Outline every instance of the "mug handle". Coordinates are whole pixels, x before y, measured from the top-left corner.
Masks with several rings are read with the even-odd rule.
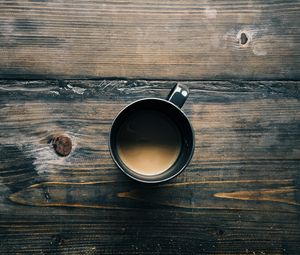
[[[189,91],[188,87],[182,84],[178,84],[173,87],[173,88],[170,92],[167,98],[167,100],[171,102],[180,108],[182,107],[189,95]]]

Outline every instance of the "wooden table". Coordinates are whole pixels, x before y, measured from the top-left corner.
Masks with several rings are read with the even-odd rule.
[[[51,1],[2,1],[0,8],[0,254],[247,254],[300,254],[300,18],[300,2],[295,0],[282,1],[242,0],[207,1],[185,0],[166,1],[140,0],[93,1],[89,0]],[[182,174],[167,183],[156,185],[144,185],[131,180],[118,170],[110,157],[108,147],[108,134],[113,118],[127,104],[137,99],[150,96],[165,98],[172,87],[179,83],[187,85],[192,92],[183,109],[190,119],[195,129],[196,147],[192,162]]]

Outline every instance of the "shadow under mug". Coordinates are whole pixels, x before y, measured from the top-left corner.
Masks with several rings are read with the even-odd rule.
[[[167,99],[151,98],[146,98],[133,102],[120,111],[112,123],[109,139],[109,147],[112,158],[116,165],[128,176],[137,181],[147,183],[156,183],[163,182],[175,177],[185,169],[189,163],[193,155],[195,144],[194,132],[191,124],[187,117],[181,109],[189,94],[189,90],[185,85],[177,84],[171,91]],[[158,112],[167,115],[178,128],[181,138],[181,146],[179,155],[171,167],[162,173],[154,175],[143,175],[132,170],[123,162],[118,153],[117,144],[118,144],[117,137],[118,132],[123,123],[133,114],[142,110],[149,110]]]

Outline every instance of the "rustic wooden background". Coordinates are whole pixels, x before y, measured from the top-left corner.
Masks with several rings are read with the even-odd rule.
[[[0,17],[1,77],[26,78],[50,78],[114,77],[164,79],[229,79],[233,78],[254,79],[299,79],[300,58],[300,33],[299,18],[300,2],[296,0],[169,0],[162,1],[156,0],[113,0],[95,1],[89,0],[0,0]]]
[[[88,1],[1,0],[0,5],[0,254],[56,254],[60,255],[95,254],[300,254],[300,63],[300,1],[259,0],[217,1],[202,0],[168,1],[141,0],[123,1]],[[189,167],[175,179],[160,185],[144,185],[131,180],[119,171],[111,160],[108,149],[108,134],[113,117],[129,102],[149,96],[165,98],[173,86],[178,83],[186,84],[192,92],[183,109],[194,126],[196,138],[195,154]],[[67,157],[59,156],[53,148],[53,137],[68,136],[72,143],[72,149]]]

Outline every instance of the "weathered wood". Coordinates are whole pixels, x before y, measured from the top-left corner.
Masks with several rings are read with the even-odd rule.
[[[189,167],[172,181],[157,185],[142,185],[130,180],[115,167],[109,155],[107,141],[110,125],[117,112],[128,103],[143,97],[165,97],[176,82],[111,80],[97,81],[86,80],[48,81],[9,81],[1,80],[0,86],[0,249],[3,254],[227,254],[298,254],[300,249],[300,197],[299,193],[300,167],[300,83],[296,81],[222,81],[182,82],[191,88],[191,95],[183,109],[191,120],[195,130],[196,148],[194,157]],[[72,151],[66,158],[56,154],[50,141],[52,136],[66,135],[72,139]]]
[[[252,0],[236,0],[200,1],[196,0],[140,1],[136,0],[130,1],[88,1],[84,0],[60,1],[26,1],[16,0],[12,1],[0,0],[0,78],[47,78],[114,77],[159,79],[208,79],[212,80],[228,78],[261,79],[299,79],[300,59],[300,26],[299,22],[300,2],[296,0],[274,1]]]

